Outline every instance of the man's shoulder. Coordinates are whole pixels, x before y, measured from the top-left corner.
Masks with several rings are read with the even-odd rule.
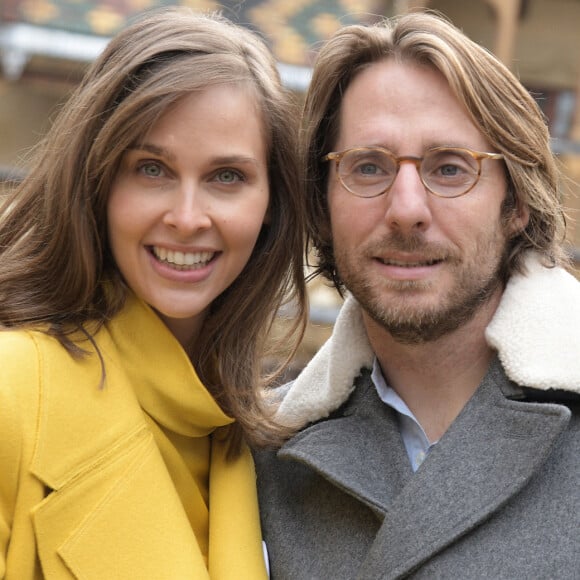
[[[580,359],[578,355],[580,348],[580,283],[569,273],[561,268],[548,268],[541,264],[537,258],[530,256],[526,263],[526,273],[512,276],[506,287],[499,305],[485,333],[488,344],[497,351],[503,366],[510,379],[520,385],[546,391],[568,391],[580,393]]]

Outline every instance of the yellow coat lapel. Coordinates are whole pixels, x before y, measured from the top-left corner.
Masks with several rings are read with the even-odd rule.
[[[149,431],[144,427],[126,435],[114,450],[97,458],[94,465],[83,471],[61,488],[51,494],[33,511],[38,544],[38,550],[44,572],[48,578],[124,579],[129,578],[204,578],[205,565],[188,521]]]

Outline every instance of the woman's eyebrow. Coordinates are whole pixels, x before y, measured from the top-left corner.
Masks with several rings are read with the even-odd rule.
[[[254,157],[245,155],[226,155],[222,156],[216,157],[211,160],[211,165],[224,165],[241,163],[242,164],[252,164],[257,165],[258,161]]]
[[[175,159],[175,155],[165,148],[149,143],[138,143],[129,147],[129,150],[140,151],[146,151],[160,157],[171,159]]]

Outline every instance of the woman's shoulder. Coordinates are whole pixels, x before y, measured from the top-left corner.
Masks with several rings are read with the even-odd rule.
[[[0,329],[0,376],[2,380],[0,384],[5,383],[6,379],[14,375],[31,375],[37,366],[40,352],[43,348],[41,345],[43,341],[42,333],[38,331],[19,329]],[[49,342],[55,341],[48,336]]]
[[[0,334],[0,399],[7,397],[29,400],[38,396],[41,390],[44,393],[50,391],[52,397],[66,396],[66,388],[72,382],[76,383],[86,381],[99,385],[103,371],[102,360],[99,356],[98,337],[88,339],[87,334],[71,335],[72,350],[65,347],[58,338],[40,329],[1,329]]]
[[[32,412],[32,408],[37,404],[41,382],[42,361],[53,352],[60,348],[57,340],[39,331],[16,329],[1,329],[0,334],[0,422],[6,418],[7,413],[25,412],[27,408]]]
[[[34,363],[44,356],[58,353],[64,349],[58,340],[40,329],[4,328],[0,328],[0,374],[9,371],[31,372],[34,368]]]
[[[58,376],[65,376],[77,366],[78,362],[56,337],[50,335],[40,329],[23,329],[5,328],[0,330],[0,400],[5,402],[9,399],[27,404],[34,404],[42,387],[46,388],[49,383],[59,383],[53,379]]]
[[[41,372],[41,351],[37,340],[39,333],[25,330],[2,329],[0,333],[0,455],[2,459],[2,470],[15,478],[18,471],[18,464],[31,446],[24,441],[32,441],[35,437],[40,409]]]
[[[92,353],[85,356],[73,356],[61,343],[58,339],[39,329],[1,329],[0,334],[0,458],[10,441],[14,450],[11,454],[17,453],[18,441],[26,448],[25,441],[32,441],[41,427],[46,431],[47,421],[56,429],[62,426],[62,421],[67,420],[73,411],[78,411],[79,399],[86,390],[83,386],[90,385],[97,389],[102,377],[102,366],[97,356]]]

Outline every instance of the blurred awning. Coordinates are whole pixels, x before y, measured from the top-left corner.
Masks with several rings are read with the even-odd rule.
[[[304,90],[310,79],[310,67],[314,47],[343,25],[376,20],[382,12],[385,2],[378,0],[325,0],[314,2],[307,0],[249,0],[242,2],[215,2],[211,0],[93,0],[4,0],[0,5],[0,55],[3,74],[7,79],[19,79],[31,59],[39,56],[51,59],[84,63],[93,61],[113,35],[144,11],[173,5],[184,5],[203,12],[219,11],[232,20],[262,34],[268,41],[279,63],[280,71],[286,85],[296,90]]]

